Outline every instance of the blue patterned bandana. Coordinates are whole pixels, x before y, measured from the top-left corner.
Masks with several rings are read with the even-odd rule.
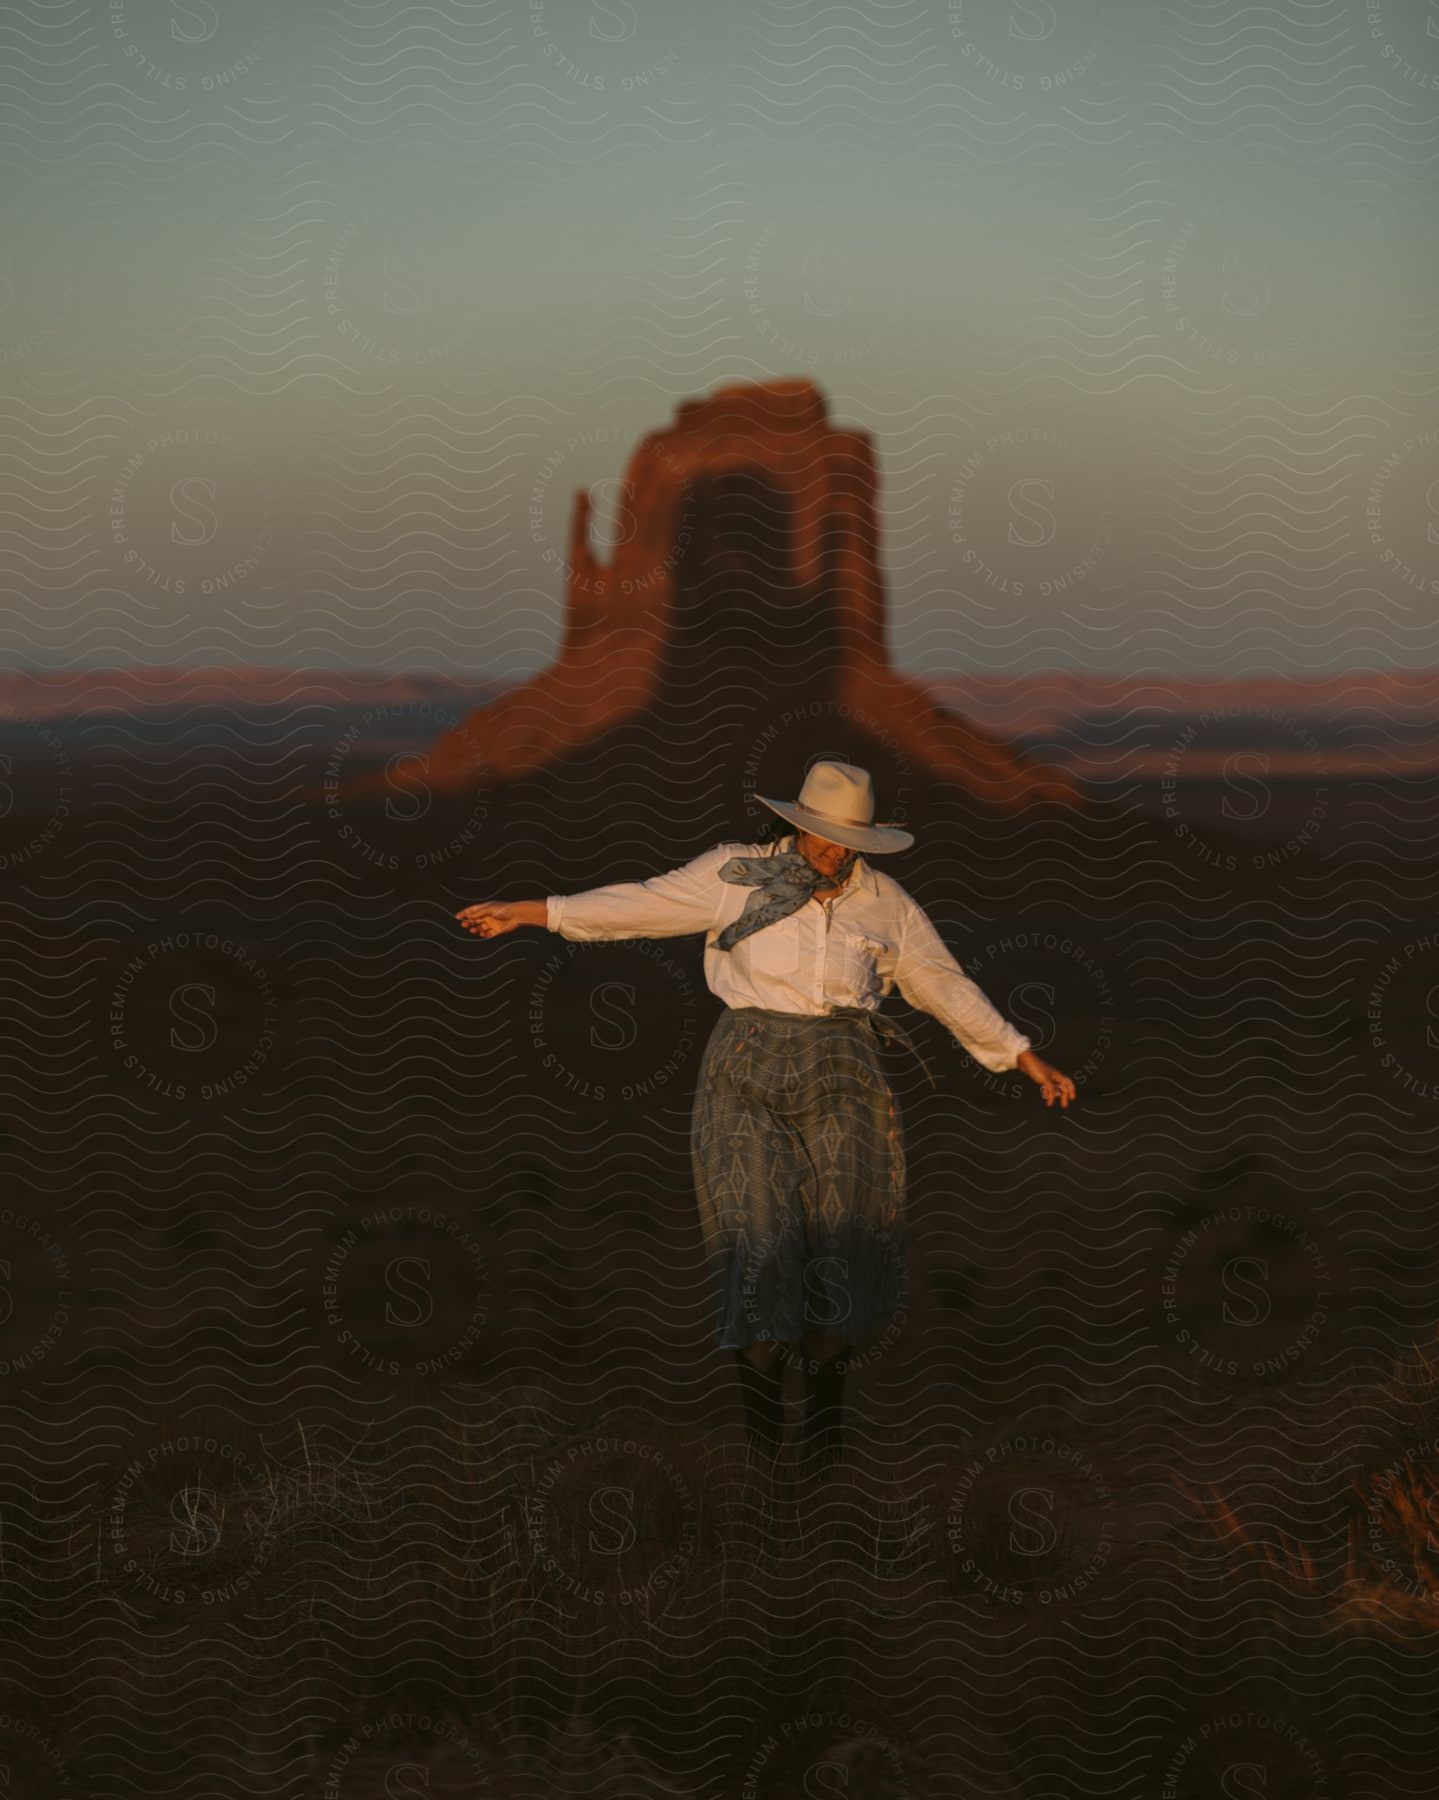
[[[798,911],[820,886],[844,884],[858,853],[850,850],[832,878],[824,875],[794,849],[768,856],[731,858],[719,867],[720,878],[729,883],[755,886],[756,891],[747,897],[743,913],[716,936],[715,947],[727,951],[748,935]]]

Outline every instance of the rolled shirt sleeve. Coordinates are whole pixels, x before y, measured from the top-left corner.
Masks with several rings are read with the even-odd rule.
[[[996,1074],[1014,1070],[1020,1054],[1032,1047],[1031,1041],[1000,1014],[973,980],[966,975],[921,907],[905,894],[901,910],[898,951],[885,974],[890,975],[906,1001],[938,1018],[981,1066]]]
[[[707,931],[714,921],[724,887],[717,874],[719,864],[733,853],[734,846],[722,843],[681,866],[642,881],[610,884],[567,896],[555,895],[546,897],[547,929],[570,941],[671,937]]]

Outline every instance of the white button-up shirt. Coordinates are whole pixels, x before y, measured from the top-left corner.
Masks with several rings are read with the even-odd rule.
[[[727,952],[714,945],[719,932],[742,913],[755,887],[721,881],[718,870],[730,857],[773,855],[794,846],[792,835],[773,843],[724,842],[677,868],[642,881],[613,884],[546,900],[548,929],[573,942],[705,934],[704,971],[709,989],[729,1007],[757,1007],[818,1017],[834,1006],[858,1006],[873,1011],[895,987],[908,1003],[937,1017],[981,1066],[995,1073],[1011,1071],[1032,1041],[1004,1019],[950,953],[924,911],[896,881],[857,856],[842,892],[826,901],[807,900],[797,912],[748,934]]]

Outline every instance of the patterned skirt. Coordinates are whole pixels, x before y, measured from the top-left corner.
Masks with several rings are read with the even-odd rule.
[[[692,1166],[714,1303],[715,1338],[721,1348],[739,1348],[756,1340],[794,1343],[812,1331],[849,1339],[887,1322],[905,1305],[905,1143],[897,1098],[881,1065],[881,1037],[873,1022],[848,1013],[815,1017],[755,1008],[734,1008],[718,1018],[701,1059],[692,1115]]]

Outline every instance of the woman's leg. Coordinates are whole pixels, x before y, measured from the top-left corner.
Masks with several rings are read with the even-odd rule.
[[[798,1121],[810,1156],[812,1173],[805,1192],[806,1261],[803,1273],[808,1328],[802,1336],[806,1390],[800,1452],[810,1473],[826,1471],[840,1458],[847,1438],[843,1386],[856,1337],[895,1318],[903,1305],[905,1264],[903,1229],[905,1172],[903,1128],[897,1101],[867,1027],[852,1036],[838,1033],[826,1045]]]
[[[850,1344],[837,1336],[811,1332],[803,1338],[804,1408],[799,1449],[802,1463],[811,1474],[827,1472],[840,1457],[845,1443],[844,1386]],[[783,1379],[792,1346],[771,1341],[753,1342],[735,1352],[744,1408],[746,1435],[751,1445],[771,1457],[779,1455],[783,1430]]]
[[[811,1333],[803,1340],[806,1354],[804,1407],[799,1454],[809,1473],[826,1473],[839,1459],[845,1444],[844,1384],[847,1367],[846,1358],[852,1346],[833,1336]]]
[[[782,1346],[772,1341],[757,1341],[738,1349],[735,1354],[744,1411],[746,1437],[752,1448],[776,1457],[781,1445],[783,1426],[783,1388],[784,1362],[779,1353]]]
[[[806,1357],[813,1363],[825,1363],[836,1357],[844,1346],[844,1339],[837,1335],[811,1331],[803,1337],[802,1344]]]
[[[793,1336],[788,1271],[797,1264],[803,1234],[793,1199],[804,1147],[788,1121],[770,1105],[772,1091],[779,1086],[759,1020],[730,1010],[717,1021],[701,1065],[692,1115],[691,1156],[700,1223],[715,1305],[715,1331],[719,1344],[734,1347],[751,1435],[777,1441],[786,1336]]]

